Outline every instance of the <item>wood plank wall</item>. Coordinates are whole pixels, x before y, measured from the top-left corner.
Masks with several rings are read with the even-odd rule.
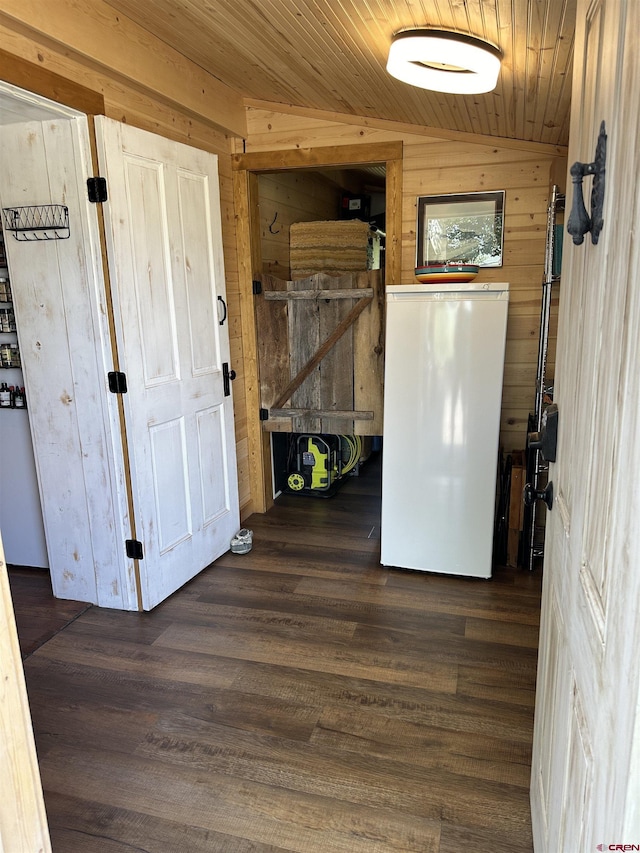
[[[301,222],[332,220],[337,218],[341,193],[338,185],[319,173],[294,171],[259,175],[259,194],[261,245],[264,273],[286,280],[290,278],[290,227],[292,223]]]
[[[244,516],[252,511],[248,461],[247,415],[245,402],[243,356],[239,300],[236,231],[230,156],[237,139],[215,124],[217,102],[221,125],[229,111],[220,98],[207,100],[199,116],[191,109],[177,107],[175,101],[183,90],[185,104],[190,102],[188,95],[199,83],[202,91],[202,69],[177,57],[171,57],[175,80],[171,100],[157,97],[134,81],[128,82],[123,75],[122,67],[131,53],[134,36],[138,37],[135,53],[137,64],[152,67],[162,56],[166,62],[166,46],[151,36],[140,41],[138,32],[130,36],[127,21],[120,16],[117,29],[100,30],[101,21],[109,11],[105,4],[84,0],[73,10],[79,21],[77,33],[69,32],[69,41],[81,38],[80,16],[97,10],[92,33],[93,44],[112,45],[109,54],[112,67],[96,63],[91,57],[92,45],[86,44],[86,52],[68,49],[67,45],[47,36],[47,30],[53,32],[58,7],[71,5],[65,0],[53,10],[35,9],[40,18],[41,34],[12,19],[8,11],[14,6],[27,14],[28,8],[10,1],[0,12],[0,78],[29,90],[32,84],[39,94],[56,99],[61,89],[55,86],[47,92],[46,77],[49,72],[104,96],[104,112],[108,117],[217,154],[219,158],[224,256],[230,325],[231,358],[238,377],[234,383],[234,397],[240,504]],[[28,61],[23,64],[27,69],[20,80],[16,79],[12,57]],[[64,94],[59,99],[68,102]]]
[[[58,0],[55,11],[43,11],[39,3],[7,0],[0,11],[0,78],[53,98],[60,90],[47,92],[38,77],[51,72],[104,98],[106,116],[218,154],[219,159],[225,262],[233,365],[238,377],[234,385],[240,502],[244,517],[252,511],[248,437],[235,216],[229,153],[277,150],[370,142],[404,141],[405,150],[403,207],[403,281],[413,281],[416,195],[487,189],[507,190],[506,215],[505,265],[501,270],[481,273],[486,278],[510,280],[512,286],[501,439],[506,450],[524,447],[527,415],[532,404],[537,351],[540,283],[542,278],[546,208],[550,170],[559,153],[543,147],[519,148],[482,139],[482,145],[444,131],[441,139],[387,122],[378,127],[349,118],[300,116],[254,108],[246,110],[248,131],[244,145],[236,132],[221,130],[230,123],[237,126],[237,102],[216,87],[217,81],[203,79],[204,72],[128,21],[99,0]],[[16,81],[10,57],[29,63],[35,72]],[[167,68],[173,68],[169,91],[152,81],[165,79]],[[64,9],[68,27],[61,29],[59,10]],[[567,171],[564,163],[555,174]]]
[[[246,153],[287,149],[402,140],[404,145],[402,220],[402,283],[414,282],[417,196],[464,192],[506,190],[505,212],[504,264],[502,268],[482,270],[478,280],[509,282],[511,286],[501,427],[501,442],[506,452],[525,447],[528,414],[534,405],[539,330],[541,287],[544,271],[546,215],[552,174],[564,174],[565,166],[559,163],[557,150],[499,144],[480,136],[478,144],[468,141],[409,133],[406,128],[375,127],[371,122],[360,125],[350,119],[348,124],[329,117],[279,112],[250,107],[247,112],[248,136],[246,142]],[[551,339],[550,362],[555,360],[555,339]]]

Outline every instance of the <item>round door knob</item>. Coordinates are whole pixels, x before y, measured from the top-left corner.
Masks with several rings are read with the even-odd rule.
[[[532,506],[536,500],[541,500],[545,503],[549,510],[552,510],[554,493],[552,480],[551,480],[543,490],[536,490],[529,482],[524,486],[523,495],[525,505]]]

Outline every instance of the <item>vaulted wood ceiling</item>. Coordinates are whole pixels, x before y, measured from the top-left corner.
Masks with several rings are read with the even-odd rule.
[[[270,102],[488,135],[563,145],[567,144],[576,0],[144,0],[107,0],[111,5],[243,95],[249,103]],[[395,31],[420,26],[451,29],[485,38],[501,48],[504,58],[497,88],[491,94],[456,96],[416,89],[390,77],[385,68],[389,44]]]

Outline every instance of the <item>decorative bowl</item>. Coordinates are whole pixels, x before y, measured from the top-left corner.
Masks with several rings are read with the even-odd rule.
[[[472,281],[478,273],[479,269],[478,265],[449,263],[451,264],[430,264],[426,266],[415,268],[415,276],[420,283],[463,283]]]

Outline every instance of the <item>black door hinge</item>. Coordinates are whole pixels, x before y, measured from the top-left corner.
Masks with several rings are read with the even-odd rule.
[[[236,378],[236,374],[235,370],[230,370],[228,363],[222,363],[223,382],[224,396],[230,396],[231,392],[230,381],[232,381]]]
[[[102,203],[108,200],[106,179],[99,176],[87,178],[88,200],[92,203]]]
[[[132,559],[143,560],[143,548],[142,543],[138,540],[129,539],[125,541],[126,556]]]
[[[261,421],[265,421],[269,419],[269,410],[266,408],[260,408],[259,413],[259,418]]]
[[[127,393],[127,381],[125,373],[118,371],[108,372],[108,386],[111,393],[118,394],[122,394]]]
[[[253,290],[253,295],[260,295],[262,292],[262,284],[261,280],[255,279],[257,280],[253,280],[252,284]]]

